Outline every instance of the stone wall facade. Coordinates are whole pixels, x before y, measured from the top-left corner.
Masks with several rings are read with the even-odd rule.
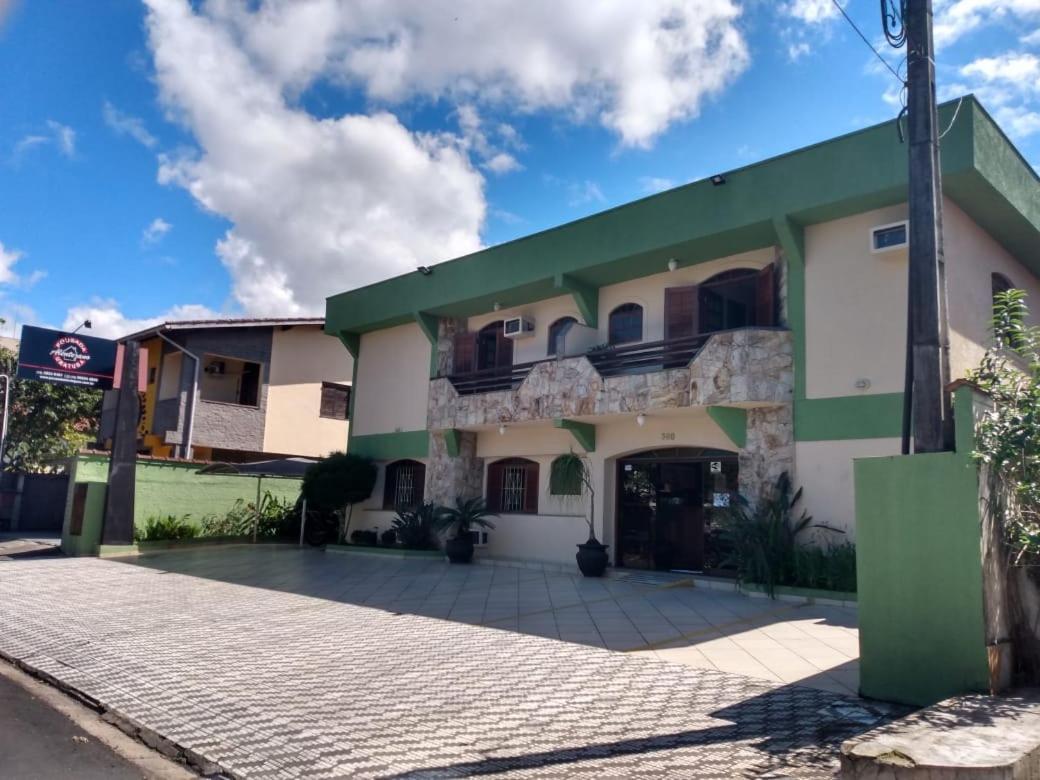
[[[786,403],[778,406],[753,408],[747,411],[747,438],[745,446],[739,452],[739,492],[752,503],[772,490],[780,476],[785,471],[793,475],[795,451],[793,429],[793,404]]]
[[[686,368],[665,369],[603,378],[585,356],[538,362],[517,389],[460,396],[447,378],[438,378],[429,383],[428,428],[435,430],[528,421],[647,411],[658,409],[713,405],[788,404],[793,400],[793,352],[790,332],[778,329],[750,329],[714,334]]]
[[[457,497],[469,498],[483,495],[484,460],[476,456],[477,446],[477,434],[473,432],[461,432],[460,437],[460,446],[458,455],[454,457],[449,456],[444,432],[430,431],[428,458],[426,466],[425,500],[448,506],[454,506]]]

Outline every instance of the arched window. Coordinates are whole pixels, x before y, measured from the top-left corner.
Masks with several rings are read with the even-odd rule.
[[[991,274],[991,291],[992,297],[995,301],[997,295],[1008,291],[1014,288],[1014,285],[1009,278],[999,273],[995,272]]]
[[[424,496],[425,465],[415,460],[400,460],[387,464],[385,471],[383,509],[394,510],[412,508],[422,504]]]
[[[643,308],[639,304],[631,303],[625,303],[615,308],[609,315],[608,334],[608,340],[611,345],[622,344],[641,341],[643,337]]]
[[[561,354],[564,345],[563,340],[570,328],[577,322],[576,318],[570,316],[566,316],[558,319],[549,326],[548,334],[547,355],[551,356]]]
[[[476,350],[476,370],[482,370],[505,367],[513,364],[513,341],[504,337],[504,324],[502,320],[498,320],[487,325],[477,333]]]
[[[513,513],[538,514],[539,475],[539,467],[537,462],[522,458],[509,458],[488,464],[486,500],[489,510],[498,513]]]
[[[737,328],[747,327],[757,324],[773,324],[757,322],[758,271],[754,269],[736,269],[718,274],[700,285],[699,316],[699,333],[706,333]]]

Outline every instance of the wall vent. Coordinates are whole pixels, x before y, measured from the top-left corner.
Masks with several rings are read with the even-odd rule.
[[[903,221],[879,226],[872,228],[870,234],[871,252],[875,254],[908,248],[908,221]]]

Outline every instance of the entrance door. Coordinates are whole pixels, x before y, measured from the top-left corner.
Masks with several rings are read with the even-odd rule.
[[[688,448],[644,453],[618,462],[618,536],[617,565],[627,568],[702,571],[705,564],[705,533],[708,508],[715,503],[720,492],[727,496],[736,483],[736,457],[731,453]]]
[[[512,341],[504,337],[504,326],[502,321],[497,321],[486,326],[479,331],[477,337],[477,370],[511,366],[513,361],[512,346]]]

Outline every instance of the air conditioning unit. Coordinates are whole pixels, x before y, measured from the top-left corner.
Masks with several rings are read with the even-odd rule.
[[[534,321],[521,316],[507,319],[504,320],[503,334],[506,338],[515,339],[525,338],[533,336],[535,327]]]
[[[223,361],[214,361],[205,366],[204,372],[211,375],[224,375],[226,372],[226,363]]]

